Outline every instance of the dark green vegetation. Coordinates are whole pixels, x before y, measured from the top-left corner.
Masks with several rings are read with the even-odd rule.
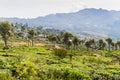
[[[98,40],[93,39],[87,40],[81,40],[76,36],[68,32],[59,32],[59,31],[55,33],[54,32],[38,29],[29,28],[24,25],[16,24],[17,25],[13,25],[15,24],[11,25],[11,31],[13,35],[13,36],[9,37],[7,45],[9,49],[4,49],[4,40],[2,40],[2,36],[1,35],[0,42],[0,80],[120,80],[120,52],[119,47],[120,41],[115,42],[110,38],[103,40],[102,39]],[[26,33],[30,33],[27,36]],[[31,44],[35,43],[34,44],[34,45]]]

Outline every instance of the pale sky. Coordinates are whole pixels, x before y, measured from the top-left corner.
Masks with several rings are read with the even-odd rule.
[[[11,17],[28,18],[35,18],[39,16],[44,16],[49,14],[62,13],[66,13],[73,12],[86,8],[101,8],[111,10],[119,10],[120,12],[120,0],[0,0],[0,17]]]

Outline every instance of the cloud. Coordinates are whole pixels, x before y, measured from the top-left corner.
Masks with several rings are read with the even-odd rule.
[[[19,17],[23,18],[24,17],[28,18],[32,18],[40,16],[44,16],[49,14],[62,13],[74,12],[80,10],[80,9],[89,8],[102,8],[112,10],[110,9],[115,10],[120,10],[120,0],[0,0],[0,17]]]
[[[71,12],[75,12],[81,9],[87,8],[87,4],[83,2],[78,2],[76,3],[72,3],[72,7]]]

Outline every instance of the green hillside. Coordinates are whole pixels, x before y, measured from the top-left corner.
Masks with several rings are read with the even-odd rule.
[[[50,30],[46,30],[24,27],[26,26],[15,24],[17,25],[11,24],[8,22],[0,22],[0,35],[1,33],[0,40],[0,80],[120,80],[120,41],[114,41],[110,38],[97,40],[94,39],[82,40],[76,35],[74,35],[70,33],[52,29],[52,31]]]
[[[119,50],[115,51],[107,52],[109,51],[94,50],[90,49],[89,51],[86,51],[86,48],[83,46],[79,46],[79,49],[75,50],[67,50],[67,56],[66,54],[65,58],[59,58],[53,54],[53,51],[55,50],[49,50],[48,47],[45,46],[49,44],[44,43],[44,45],[42,46],[33,46],[35,47],[27,46],[22,46],[10,47],[10,49],[5,51],[3,50],[1,45],[0,52],[0,79],[3,80],[16,80],[17,78],[21,80],[99,80],[97,79],[106,80],[114,79],[119,80],[120,78],[120,67],[119,63],[120,59],[120,52]],[[70,54],[73,54],[72,59],[70,59]],[[104,78],[106,79],[103,79]]]

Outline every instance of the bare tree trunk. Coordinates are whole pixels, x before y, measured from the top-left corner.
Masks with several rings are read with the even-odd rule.
[[[56,44],[54,40],[53,42],[54,47],[55,49],[55,44]]]
[[[30,42],[28,39],[28,47]]]
[[[33,39],[32,37],[32,46],[34,46]]]
[[[89,48],[87,46],[87,51],[89,51]]]
[[[108,45],[108,50],[110,53],[110,47],[111,47],[109,43]]]
[[[4,46],[7,47],[7,39],[4,39]]]

